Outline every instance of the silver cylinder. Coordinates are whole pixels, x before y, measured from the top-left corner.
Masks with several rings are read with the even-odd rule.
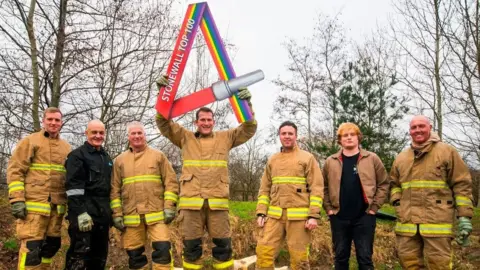
[[[212,85],[212,89],[216,100],[222,100],[230,97],[237,93],[239,89],[243,87],[247,87],[264,79],[264,74],[262,70],[257,70],[237,77],[227,81],[218,81]]]

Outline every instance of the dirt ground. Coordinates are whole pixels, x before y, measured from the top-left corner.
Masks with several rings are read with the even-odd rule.
[[[15,221],[10,211],[6,193],[2,191],[0,198],[0,269],[12,270],[16,268],[18,257],[18,242],[15,238]],[[394,240],[393,223],[380,221],[377,225],[374,253],[374,259],[377,269],[400,269],[394,253]],[[237,217],[231,216],[232,234],[235,258],[241,258],[255,254],[255,245],[259,231],[255,225],[254,220],[241,220]],[[314,232],[310,256],[312,269],[330,269],[333,262],[333,254],[331,243],[330,225],[325,218]],[[471,237],[471,247],[461,248],[454,242],[454,269],[478,269],[480,265],[480,218],[478,209],[473,221],[474,225],[474,231]],[[108,261],[108,269],[128,269],[128,258],[126,254],[121,248],[121,238],[117,230],[112,229],[111,234]],[[65,222],[62,233],[62,248],[54,258],[52,269],[63,269],[65,255],[69,245],[69,239],[66,231],[67,227]],[[181,251],[181,240],[178,226],[175,222],[170,226],[176,267],[180,267]],[[285,265],[288,261],[288,253],[284,245],[277,260],[277,266]],[[210,257],[211,242],[205,241],[205,256]],[[351,269],[355,269],[354,253],[352,255]],[[211,268],[207,265],[212,261],[207,259],[206,264],[206,269]],[[150,253],[151,248],[146,251]]]

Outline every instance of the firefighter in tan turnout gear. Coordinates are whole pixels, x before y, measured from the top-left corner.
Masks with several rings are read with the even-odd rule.
[[[111,192],[111,207],[113,211],[113,221],[116,228],[123,232],[122,236],[123,246],[129,257],[129,269],[149,269],[147,257],[144,253],[147,235],[150,239],[152,247],[152,269],[171,269],[173,265],[173,259],[171,253],[171,246],[168,227],[166,226],[175,218],[175,210],[178,199],[178,184],[174,170],[164,154],[159,151],[147,146],[144,126],[138,122],[132,122],[127,125],[127,129],[130,148],[115,159],[113,172]]]
[[[216,132],[212,131],[215,123],[212,110],[204,107],[199,109],[196,114],[195,124],[197,128],[197,132],[191,132],[180,125],[168,120],[157,114],[156,121],[161,133],[175,145],[181,148],[183,163],[182,173],[180,179],[180,199],[179,203],[181,226],[183,241],[183,269],[202,269],[203,265],[202,248],[202,238],[206,228],[215,246],[212,251],[214,269],[233,269],[232,249],[228,211],[229,201],[228,154],[231,149],[244,143],[255,134],[257,125],[255,120],[244,122],[237,128]],[[251,95],[247,89],[243,87],[238,94],[239,98],[249,100]],[[168,85],[168,81],[165,76],[157,81],[159,87]]]
[[[17,145],[8,164],[7,173],[7,179],[9,190],[9,197],[13,214],[17,220],[16,234],[20,241],[18,269],[50,269],[52,258],[61,247],[61,226],[66,207],[65,174],[64,162],[72,147],[65,140],[59,139],[59,134],[62,124],[62,114],[59,109],[51,107],[45,110],[42,121],[43,129],[24,138]]]
[[[467,167],[455,149],[446,143],[441,142],[437,134],[431,131],[432,127],[429,120],[424,116],[415,116],[410,123],[410,135],[412,139],[411,147],[399,154],[394,162],[391,171],[392,178],[390,196],[391,203],[395,208],[398,219],[395,229],[396,235],[396,246],[401,265],[405,269],[422,269],[426,266],[430,269],[452,269],[452,260],[451,241],[453,234],[452,229],[455,217],[458,217],[457,240],[462,246],[466,243],[468,236],[472,231],[471,218],[473,214],[472,193],[472,180]]]
[[[319,219],[323,201],[323,177],[318,164],[313,155],[296,147],[297,126],[293,123],[288,121],[280,124],[279,133],[282,148],[281,152],[274,155],[268,161],[261,181],[256,212],[258,227],[264,227],[256,248],[257,259],[256,268],[260,270],[274,269],[274,261],[284,238],[286,238],[290,256],[290,268],[294,270],[305,269],[310,269],[308,257],[311,238],[311,230],[317,227],[317,219]]]

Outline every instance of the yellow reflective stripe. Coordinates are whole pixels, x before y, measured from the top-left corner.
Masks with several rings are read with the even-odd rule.
[[[176,202],[178,201],[178,195],[174,193],[169,191],[165,191],[164,194],[164,199],[166,200],[170,200]]]
[[[25,270],[26,257],[27,253],[25,252],[26,253],[21,253],[20,263],[19,270]]]
[[[124,185],[129,184],[140,182],[160,182],[161,184],[161,176],[159,175],[140,175],[131,177],[125,178],[123,178],[122,181]]]
[[[62,172],[66,172],[65,168],[63,165],[55,164],[48,164],[32,163],[29,168],[31,170],[50,170]]]
[[[322,207],[323,203],[323,199],[320,197],[314,196],[310,196],[310,207],[313,206]]]
[[[421,224],[419,225],[420,229],[420,233],[442,235],[447,235],[452,234],[452,224]]]
[[[13,181],[9,184],[8,185],[9,193],[11,193],[17,191],[24,190],[24,182],[18,181]]]
[[[282,208],[274,206],[269,206],[268,208],[267,215],[270,215],[280,217],[282,216]]]
[[[164,220],[164,211],[159,211],[161,212],[155,212],[147,214],[145,214],[145,221],[147,224],[158,221]]]
[[[66,210],[66,206],[64,205],[57,205],[57,213],[60,214],[65,214]]]
[[[140,224],[140,216],[138,215],[128,215],[123,217],[124,223],[126,225],[136,225]]]
[[[280,177],[273,177],[272,179],[272,183],[275,184],[307,184],[306,182],[306,178],[304,177],[297,177],[284,176]]]
[[[258,197],[258,204],[264,204],[268,206],[270,203],[270,199],[269,197],[265,195],[262,195]]]
[[[184,160],[184,167],[227,167],[227,161],[223,160]]]
[[[195,269],[202,269],[203,267],[203,265],[199,265],[190,263],[185,261],[184,259],[183,262],[183,266],[184,268]]]
[[[179,207],[201,207],[203,206],[204,200],[203,198],[188,198],[182,197],[180,198]]]
[[[50,214],[51,210],[50,204],[46,203],[32,202],[27,201],[26,203],[26,207],[27,211]]]
[[[214,263],[213,266],[214,269],[223,269],[233,266],[234,262],[234,260],[232,259],[230,260],[225,262],[219,263]]]
[[[406,233],[411,233],[415,234],[417,231],[417,225],[415,224],[411,224],[405,223],[403,224],[399,222],[397,222],[395,228],[395,232]]]
[[[118,199],[115,199],[110,202],[110,206],[112,209],[115,208],[121,207],[121,199],[117,198]]]
[[[463,196],[455,196],[455,201],[457,206],[469,206],[473,207],[473,204],[469,197]]]
[[[46,264],[51,264],[52,262],[52,258],[48,258],[42,257],[41,259],[41,263]]]
[[[440,188],[447,189],[448,187],[447,183],[445,181],[441,180],[413,180],[410,182],[403,183],[401,184],[402,190],[404,190],[410,188]]]
[[[208,199],[209,206],[215,208],[220,208],[229,209],[229,203],[228,199]]]
[[[309,209],[307,208],[287,208],[287,218],[306,218],[308,217]]]
[[[390,195],[392,196],[397,193],[401,193],[402,192],[402,188],[396,187],[394,188],[392,188],[391,191]]]

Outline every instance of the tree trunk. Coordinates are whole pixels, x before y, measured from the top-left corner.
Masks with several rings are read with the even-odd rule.
[[[58,27],[57,34],[56,48],[55,57],[53,65],[53,89],[52,89],[50,106],[59,107],[61,90],[61,86],[60,81],[62,69],[63,56],[65,40],[65,25],[67,9],[67,4],[68,0],[60,0],[60,10]]]
[[[31,0],[28,16],[27,23],[27,31],[29,39],[30,44],[31,58],[33,82],[32,114],[33,126],[36,131],[40,130],[39,109],[40,88],[39,87],[39,72],[37,54],[37,49],[33,22],[36,4],[36,0]]]
[[[434,112],[434,116],[437,121],[437,131],[440,138],[442,138],[443,130],[442,104],[442,97],[440,77],[440,36],[441,38],[440,27],[441,29],[440,23],[439,4],[440,0],[434,0],[435,16],[435,64],[434,62],[435,91],[436,110]]]

